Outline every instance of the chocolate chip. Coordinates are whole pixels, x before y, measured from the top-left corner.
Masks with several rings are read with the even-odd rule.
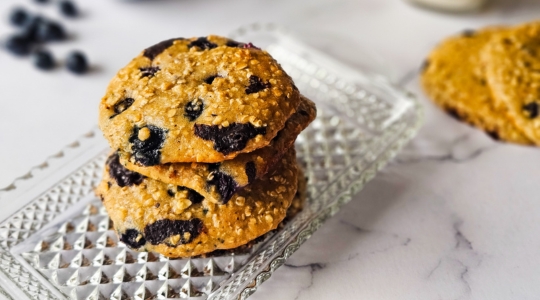
[[[202,50],[212,49],[217,47],[217,44],[215,44],[211,42],[205,37],[201,37],[194,41],[192,41],[189,45],[188,43],[188,48],[196,47]]]
[[[175,196],[175,192],[174,191],[169,189],[168,191],[167,189],[167,193],[170,197],[174,197]]]
[[[467,29],[463,31],[462,34],[463,37],[473,37],[476,33],[476,31],[471,29]]]
[[[200,194],[194,190],[186,187],[180,186],[178,186],[177,189],[179,191],[187,191],[187,197],[192,203],[193,204],[197,204],[201,203],[204,199],[204,197]]]
[[[146,67],[138,69],[141,71],[141,78],[148,77],[153,77],[160,69],[160,68],[156,66],[152,66],[150,67]]]
[[[537,102],[532,102],[527,104],[526,104],[522,107],[524,111],[526,111],[528,114],[528,118],[533,119],[539,116],[539,106]]]
[[[200,99],[196,99],[187,103],[184,109],[184,115],[189,121],[193,121],[197,119],[202,113],[204,109],[204,102]]]
[[[137,249],[141,247],[145,244],[146,244],[146,240],[137,229],[127,229],[126,232],[120,235],[120,241],[121,241],[129,247],[133,249]]]
[[[125,98],[114,104],[113,108],[114,114],[109,118],[111,119],[128,109],[134,102],[135,100],[132,98]]]
[[[221,198],[221,203],[225,204],[229,201],[239,188],[238,184],[236,182],[233,177],[227,174],[220,171],[219,168],[219,164],[209,164],[208,168],[211,172],[210,178],[207,182],[208,187],[215,186],[217,191]]]
[[[131,149],[132,149],[135,160],[139,163],[145,166],[151,166],[156,165],[160,163],[161,155],[161,149],[163,146],[166,136],[167,131],[158,127],[151,125],[147,125],[147,126],[140,128],[136,126],[133,129],[132,135],[130,136],[129,141],[132,145]],[[143,129],[143,128],[147,128],[150,132],[149,137],[144,140],[139,140],[139,131]]]
[[[205,83],[210,84],[212,84],[215,78],[221,77],[218,75],[214,75],[209,77],[205,79],[204,78]]]
[[[255,93],[270,87],[270,83],[264,83],[259,77],[252,75],[251,75],[249,79],[249,86],[245,89],[246,94],[250,94]]]
[[[109,174],[116,182],[119,187],[123,187],[127,186],[138,185],[144,180],[144,176],[138,173],[129,170],[124,167],[120,162],[118,153],[115,153],[108,158],[106,163],[109,168]]]
[[[245,167],[245,171],[248,178],[248,183],[251,184],[255,180],[257,171],[256,168],[256,166],[254,162],[248,162]]]
[[[228,126],[224,127],[217,125],[213,125],[195,124],[194,129],[195,135],[203,139],[212,141],[214,144],[214,149],[219,152],[227,155],[233,152],[241,150],[245,148],[248,141],[260,134],[266,134],[266,127],[256,127],[250,123],[233,123]]]
[[[163,41],[148,48],[144,50],[143,55],[151,60],[152,60],[158,55],[174,44],[174,41],[181,40],[183,40],[183,38],[173,38],[175,39],[171,39]]]
[[[144,231],[146,239],[153,245],[158,245],[168,238],[176,235],[180,235],[180,244],[185,244],[189,243],[199,236],[203,228],[203,222],[199,219],[195,218],[190,220],[171,220],[167,219],[159,220],[145,227]],[[185,233],[189,233],[189,237],[186,238]]]
[[[299,113],[303,116],[307,116],[305,117],[309,116],[308,112],[307,112],[304,110],[300,110]]]

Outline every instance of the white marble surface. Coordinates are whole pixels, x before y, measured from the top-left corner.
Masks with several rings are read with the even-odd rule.
[[[94,0],[79,1],[85,13],[84,18],[67,22],[75,37],[72,41],[51,47],[60,57],[73,48],[86,50],[97,70],[83,77],[75,77],[60,69],[48,74],[36,71],[27,60],[14,58],[0,50],[0,186],[4,186],[96,124],[97,104],[107,83],[115,71],[146,45],[173,36],[191,36],[211,33],[226,34],[240,25],[255,22],[273,22],[282,24],[299,33],[350,40],[376,52],[385,58],[399,78],[408,78],[406,86],[418,94],[427,107],[426,123],[416,139],[349,204],[314,235],[252,298],[256,300],[275,299],[378,299],[382,300],[425,299],[540,299],[540,204],[536,186],[540,173],[539,149],[495,143],[481,133],[455,121],[437,110],[421,96],[417,80],[409,76],[421,62],[427,51],[443,36],[465,29],[496,23],[514,23],[534,19],[540,11],[540,2],[533,0],[496,1],[488,10],[472,15],[446,15],[413,8],[401,0],[292,0],[132,1]],[[0,14],[5,15],[8,8],[19,2],[40,11],[28,0],[1,0]],[[0,37],[12,30],[4,22],[0,22]],[[45,9],[45,14],[55,15],[53,10]]]

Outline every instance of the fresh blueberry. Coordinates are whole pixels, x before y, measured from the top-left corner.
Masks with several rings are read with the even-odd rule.
[[[67,69],[74,73],[78,74],[82,74],[88,71],[89,68],[87,60],[84,54],[78,51],[72,51],[68,56],[66,60],[66,65]]]
[[[77,7],[75,3],[71,1],[67,0],[65,0],[59,2],[59,7],[62,14],[68,17],[75,17],[77,16],[79,12]]]
[[[25,36],[21,35],[13,35],[6,40],[5,46],[7,50],[16,55],[23,56],[30,54],[30,53],[32,49],[32,43]]]
[[[27,21],[23,26],[22,32],[21,34],[26,37],[25,38],[34,43],[39,42],[39,39],[38,34],[39,28],[43,23],[47,22],[44,18],[38,15],[38,16],[31,17],[27,19]]]
[[[256,127],[250,123],[232,123],[227,127],[216,125],[195,124],[194,129],[195,135],[205,140],[213,141],[215,150],[225,155],[244,149],[249,141],[260,134],[266,134],[266,127]]]
[[[25,10],[21,8],[15,8],[11,13],[9,19],[10,19],[10,23],[16,26],[20,27],[24,26],[28,22],[31,17],[29,13]]]
[[[62,25],[58,23],[51,21],[45,21],[39,23],[37,27],[37,39],[42,42],[51,41],[60,41],[66,39],[66,34],[64,29]]]
[[[196,218],[188,220],[178,220],[162,219],[148,225],[144,228],[144,235],[147,241],[153,245],[157,245],[164,242],[168,238],[176,235],[180,235],[180,239],[177,245],[183,244],[187,244],[191,242],[201,234],[204,228],[203,223],[200,219]],[[185,234],[189,232],[189,236]],[[177,246],[176,244],[171,246]]]
[[[46,50],[40,50],[34,53],[34,65],[38,68],[44,70],[49,70],[53,68],[54,68],[55,64],[54,58],[52,54],[48,51]]]
[[[270,83],[265,83],[258,77],[252,74],[249,78],[249,85],[245,90],[246,94],[250,94],[255,93],[270,87]]]

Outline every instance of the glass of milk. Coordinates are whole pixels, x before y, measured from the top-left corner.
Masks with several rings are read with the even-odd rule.
[[[436,9],[449,11],[456,12],[464,12],[477,10],[484,6],[487,0],[408,0],[409,2],[420,5]]]

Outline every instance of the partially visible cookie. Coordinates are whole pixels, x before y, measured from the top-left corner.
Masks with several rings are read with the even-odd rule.
[[[486,65],[486,76],[496,103],[500,107],[507,109],[507,113],[518,128],[531,140],[537,145],[540,145],[540,21],[519,26],[511,30],[500,32],[494,35],[483,51],[483,59]]]
[[[250,44],[244,44],[216,36],[185,39],[181,38],[164,41],[145,50],[125,67],[112,79],[99,106],[99,125],[112,148],[132,154],[139,164],[149,166],[172,162],[195,162],[214,163],[231,159],[242,153],[247,153],[268,145],[296,110],[300,102],[300,95],[292,80],[268,53]]]
[[[437,104],[451,115],[483,130],[491,136],[504,141],[522,144],[531,144],[530,139],[525,136],[520,129],[516,127],[507,115],[504,107],[495,107],[491,93],[484,72],[484,67],[481,61],[481,51],[493,36],[507,30],[502,28],[488,28],[477,32],[467,31],[458,36],[452,37],[444,41],[430,54],[422,71],[421,79],[423,87],[427,95]]]
[[[296,112],[290,117],[285,126],[271,142],[268,146],[256,150],[250,153],[242,153],[234,159],[213,164],[197,163],[174,163],[145,167],[137,163],[133,156],[126,153],[121,153],[120,161],[127,168],[154,179],[167,183],[187,187],[196,191],[202,195],[209,201],[220,203],[227,203],[234,194],[249,184],[265,175],[268,171],[294,143],[298,134],[308,126],[316,116],[316,108],[314,103],[303,96],[302,100]]]
[[[200,255],[219,249],[229,249],[238,247],[276,228],[285,217],[297,190],[298,174],[295,151],[292,147],[282,158],[274,170],[233,196],[227,204],[217,204],[203,200],[192,201],[189,190],[160,182],[143,176],[139,177],[135,173],[125,169],[121,171],[111,171],[111,163],[117,160],[113,157],[106,166],[103,179],[96,191],[103,201],[121,241],[133,249],[157,252],[169,257],[184,257]],[[134,178],[127,185],[123,178]]]

